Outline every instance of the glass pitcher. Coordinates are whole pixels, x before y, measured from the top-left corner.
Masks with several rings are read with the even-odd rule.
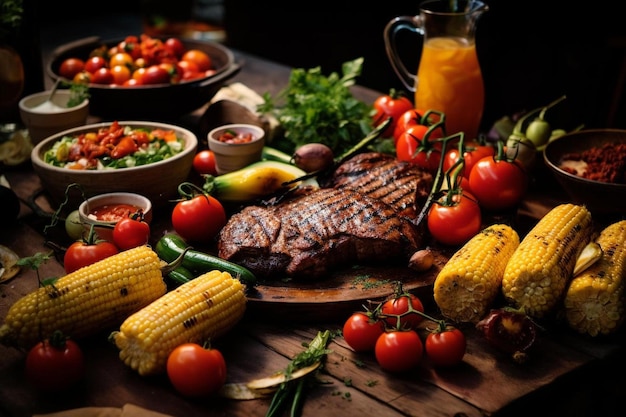
[[[420,13],[415,16],[400,16],[389,21],[384,30],[384,38],[387,55],[397,75],[408,90],[415,93],[415,107],[422,110],[435,110],[445,113],[446,120],[445,127],[448,135],[463,131],[466,138],[473,139],[478,135],[485,102],[484,84],[476,50],[475,33],[477,19],[488,10],[488,6],[480,1],[472,0],[426,0],[420,6]],[[421,52],[416,75],[408,71],[400,56],[396,44],[396,34],[402,30],[409,30],[419,35]]]

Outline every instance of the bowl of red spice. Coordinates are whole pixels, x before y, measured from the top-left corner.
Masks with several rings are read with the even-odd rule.
[[[260,160],[262,156],[262,152],[265,142],[265,133],[264,129],[256,125],[250,124],[226,124],[211,130],[208,134],[208,143],[209,149],[215,153],[216,172],[220,175],[237,170]]]
[[[569,133],[549,142],[545,148],[543,154],[545,164],[574,203],[586,205],[592,212],[602,215],[608,215],[626,213],[626,130],[614,129],[590,129]]]

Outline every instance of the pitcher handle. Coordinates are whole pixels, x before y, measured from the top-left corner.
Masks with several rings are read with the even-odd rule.
[[[424,32],[422,25],[420,15],[416,16],[398,16],[388,22],[384,29],[383,35],[385,43],[385,49],[389,60],[395,72],[401,81],[410,92],[415,92],[416,88],[417,77],[414,73],[409,72],[398,53],[396,41],[396,36],[399,31],[404,30],[409,30],[423,36]]]

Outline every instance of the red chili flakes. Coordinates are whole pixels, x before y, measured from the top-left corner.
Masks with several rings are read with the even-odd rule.
[[[599,147],[593,147],[581,153],[572,153],[568,154],[563,157],[563,161],[581,161],[586,163],[586,169],[581,172],[571,169],[563,168],[573,174],[581,177],[596,181],[621,184],[626,184],[626,144],[613,144],[609,143]]]

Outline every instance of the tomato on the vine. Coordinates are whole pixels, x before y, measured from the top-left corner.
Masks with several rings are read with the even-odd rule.
[[[478,200],[479,205],[488,210],[502,210],[512,208],[521,201],[527,189],[528,177],[523,165],[517,160],[510,161],[506,159],[500,159],[496,157],[489,156],[481,159],[476,163],[470,172],[469,177],[469,184],[473,194]]]
[[[208,175],[217,176],[217,173],[215,160],[215,156],[213,151],[207,149],[199,151],[193,158],[193,167],[196,172],[201,175]]]
[[[422,360],[424,349],[423,344],[417,332],[413,330],[393,330],[384,332],[378,339],[375,346],[375,357],[380,367],[385,370],[392,372],[402,372],[410,370],[419,364]]]
[[[227,376],[227,368],[225,360],[220,351],[212,347],[207,348],[195,343],[185,343],[175,348],[168,356],[166,367],[168,378],[176,390],[181,394],[188,397],[197,397],[210,395],[216,393],[225,383]]]
[[[64,269],[68,274],[77,270],[120,252],[116,245],[110,242],[102,240],[97,240],[92,229],[87,239],[77,241],[71,244],[67,249],[64,256]]]
[[[457,328],[445,326],[445,329],[437,329],[427,335],[425,342],[425,351],[427,356],[435,366],[446,366],[444,367],[455,366],[461,362],[466,352],[466,339],[464,334]]]
[[[373,351],[379,337],[384,331],[384,323],[364,312],[355,312],[345,321],[343,328],[343,337],[351,348],[356,352]]]
[[[374,126],[378,126],[390,117],[392,118],[392,121],[381,135],[383,137],[392,137],[398,120],[403,113],[413,108],[413,103],[404,95],[392,88],[389,93],[380,96],[375,100],[373,105],[375,110],[373,117],[373,122]]]
[[[396,143],[396,156],[398,160],[410,162],[417,165],[427,171],[433,173],[437,171],[441,158],[441,145],[433,140],[442,137],[440,128],[433,130],[428,136],[428,140],[426,140],[426,135],[429,127],[424,125],[412,125],[407,128],[399,137]]]
[[[384,319],[389,327],[400,329],[417,329],[418,325],[422,322],[423,318],[418,312],[424,313],[424,307],[421,301],[416,295],[409,293],[402,293],[404,294],[395,295],[383,303],[381,310]]]
[[[84,356],[81,349],[77,343],[70,339],[65,338],[60,332],[55,332],[53,335],[31,348],[27,354],[25,368],[26,377],[29,382],[42,391],[47,392],[57,392],[65,390],[75,384],[83,378],[85,373],[85,365]]]
[[[207,194],[201,193],[193,195],[187,194],[189,198],[178,202],[173,209],[171,218],[173,227],[178,234],[186,240],[198,242],[210,242],[215,238],[226,223],[226,214],[223,205],[215,198]]]
[[[490,145],[482,144],[477,141],[471,141],[468,143],[463,143],[463,153],[464,167],[460,174],[468,178],[472,168],[478,161],[484,157],[495,155],[495,147]],[[444,157],[443,170],[447,171],[460,159],[461,153],[460,149],[457,146],[447,151]]]
[[[147,222],[145,222],[141,213],[131,215],[131,217],[127,217],[120,220],[115,224],[112,234],[115,245],[121,250],[125,250],[147,244],[150,237],[150,227]]]
[[[435,240],[446,245],[456,246],[463,244],[480,231],[482,223],[482,219],[480,207],[475,197],[466,191],[462,191],[462,193],[453,193],[445,192],[443,197],[433,203],[428,212],[427,217],[427,226],[430,233]]]

